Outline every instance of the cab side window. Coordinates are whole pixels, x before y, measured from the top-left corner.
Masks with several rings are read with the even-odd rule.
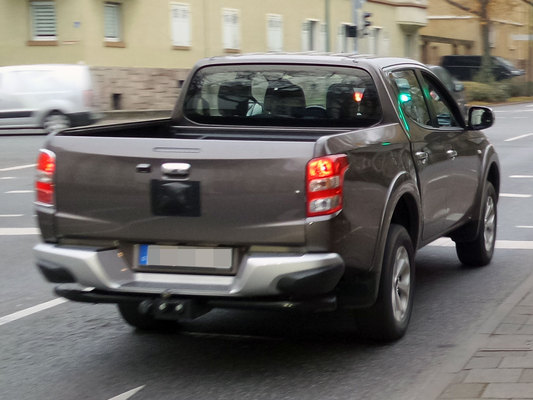
[[[430,78],[424,74],[422,74],[425,86],[427,87],[428,99],[429,106],[435,116],[433,124],[434,127],[455,127],[459,126],[453,114],[452,109],[443,93],[445,92],[441,87]]]
[[[422,125],[431,125],[431,120],[428,108],[424,99],[424,95],[413,70],[404,70],[402,71],[396,71],[391,73],[390,77],[394,87],[395,87],[399,106],[409,119],[413,120]]]

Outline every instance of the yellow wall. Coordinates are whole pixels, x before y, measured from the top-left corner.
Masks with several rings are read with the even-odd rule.
[[[104,47],[104,28],[103,24],[104,0],[56,0],[58,46],[31,46],[25,45],[30,38],[29,2],[25,0],[2,0],[0,6],[0,65],[24,63],[44,63],[59,62],[72,63],[83,62],[92,66],[182,68],[190,68],[199,58],[224,54],[222,39],[222,8],[232,8],[240,10],[241,34],[241,53],[266,51],[267,34],[266,16],[270,13],[283,15],[284,51],[301,51],[301,35],[302,23],[307,19],[314,19],[324,23],[326,19],[325,0],[181,0],[191,5],[192,21],[192,46],[188,49],[172,49],[170,21],[170,0],[113,0],[122,4],[124,48]],[[382,28],[381,32],[387,43],[385,55],[404,56],[403,32],[395,20],[397,7],[368,0],[363,8],[373,13],[372,22]],[[352,23],[352,0],[330,0],[330,50],[337,51],[337,32],[341,23]],[[360,38],[359,43],[360,52],[364,51],[367,38]]]

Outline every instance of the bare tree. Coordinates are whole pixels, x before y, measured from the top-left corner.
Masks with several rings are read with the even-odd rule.
[[[489,37],[492,22],[491,17],[506,11],[509,11],[520,3],[524,3],[533,7],[533,0],[444,0],[449,4],[463,11],[478,17],[480,22],[480,31],[482,42],[482,63],[481,70],[477,78],[482,81],[486,82],[493,79],[492,72],[492,61],[490,55],[491,51]]]

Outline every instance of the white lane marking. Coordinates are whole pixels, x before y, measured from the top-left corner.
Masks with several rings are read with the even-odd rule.
[[[531,136],[533,136],[533,133],[530,133],[526,134],[510,138],[505,140],[505,142],[509,142],[518,140]]]
[[[533,250],[533,241],[520,241],[500,240],[496,240],[496,248],[499,249],[525,250]],[[451,239],[447,238],[441,238],[429,244],[429,246],[442,247],[454,247],[455,243]]]
[[[516,226],[516,228],[525,229],[533,229],[533,226],[526,226],[518,225],[520,226]]]
[[[5,316],[0,318],[0,326],[17,320],[25,317],[67,302],[68,300],[62,298],[58,298],[53,300],[16,312]]]
[[[0,177],[0,180],[11,180],[16,179],[15,177]]]
[[[23,214],[0,214],[0,218],[4,218],[21,217],[25,215]]]
[[[501,192],[500,197],[515,198],[530,198],[533,196],[530,194],[514,194],[506,193],[502,193]]]
[[[511,175],[510,178],[515,179],[533,179],[533,175]]]
[[[0,169],[0,172],[4,172],[18,170],[22,169],[31,168],[35,167],[37,164],[29,164],[25,165],[17,166],[5,168]]]
[[[21,194],[32,193],[35,191],[31,190],[11,190],[13,191],[4,192],[7,194]]]
[[[37,228],[0,228],[0,236],[13,236],[32,235],[36,235],[40,234],[40,230]]]
[[[147,385],[144,385],[137,388],[133,389],[129,391],[114,397],[108,400],[126,400],[130,398],[145,387]]]

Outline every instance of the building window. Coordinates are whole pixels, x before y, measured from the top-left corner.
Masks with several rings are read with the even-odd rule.
[[[239,10],[233,9],[223,9],[223,46],[226,51],[234,52],[240,50],[240,21]]]
[[[350,31],[352,24],[348,23],[343,23],[338,27],[337,38],[337,52],[342,53],[349,53],[353,51],[354,47],[354,38],[349,36],[352,34]]]
[[[191,13],[189,4],[179,3],[171,3],[171,25],[172,45],[177,48],[190,47],[191,45]]]
[[[32,31],[31,36],[34,41],[56,41],[56,18],[55,3],[52,1],[32,1],[30,4],[31,27]]]
[[[122,31],[121,22],[121,4],[117,3],[106,2],[104,5],[104,37],[106,42],[121,42],[122,40],[121,29]]]
[[[281,15],[273,14],[267,14],[267,47],[269,51],[278,52],[283,51],[283,20]]]
[[[302,28],[302,51],[326,51],[326,41],[327,39],[326,24],[322,24],[316,20],[308,20],[303,23]]]

